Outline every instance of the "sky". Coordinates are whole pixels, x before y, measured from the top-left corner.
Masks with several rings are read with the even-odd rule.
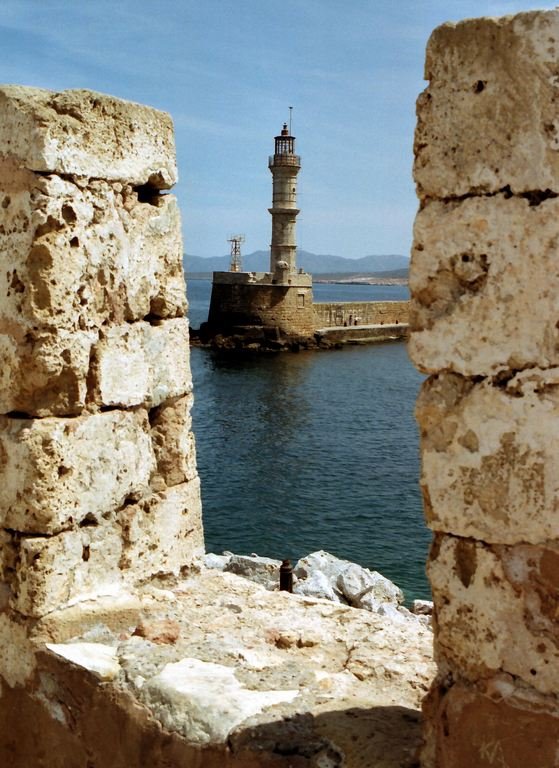
[[[230,234],[245,234],[244,254],[269,247],[270,233],[271,177],[267,165],[275,137],[293,106],[293,132],[302,163],[299,179],[297,238],[300,249],[354,258],[372,254],[409,254],[416,201],[411,172],[416,97],[426,85],[422,78],[425,47],[431,31],[440,24],[474,16],[501,15],[530,9],[555,7],[557,1],[501,0],[132,0],[2,0],[0,7],[0,78],[5,82],[53,89],[88,88],[170,111],[175,123],[179,176],[175,190],[181,206],[186,253],[209,257],[227,254]]]

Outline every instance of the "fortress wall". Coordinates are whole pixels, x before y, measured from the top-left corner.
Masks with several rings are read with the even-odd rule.
[[[118,595],[156,576],[178,576],[196,564],[203,550],[199,487],[190,422],[191,381],[179,211],[174,196],[160,194],[177,180],[171,118],[156,110],[87,91],[50,92],[20,87],[0,88],[0,676],[12,684],[20,679],[13,657],[14,638],[25,635],[26,620],[41,618],[58,608],[105,595]]]
[[[398,324],[407,324],[409,320],[409,301],[372,301],[370,302],[320,302],[313,305],[315,328],[322,328],[349,325]]]
[[[230,333],[232,326],[264,326],[269,328],[278,327],[284,334],[311,337],[314,333],[314,324],[312,298],[312,287],[305,285],[284,286],[280,285],[259,285],[237,281],[232,283],[226,282],[216,282],[214,279],[208,319],[209,326],[218,330],[222,328]]]
[[[435,534],[428,567],[435,605],[435,648],[439,673],[424,706],[426,719],[424,768],[559,766],[559,519],[559,475],[556,445],[559,428],[559,334],[557,316],[559,273],[557,266],[559,171],[559,11],[549,11],[447,24],[435,30],[428,44],[425,75],[430,84],[418,100],[415,173],[420,209],[416,219],[410,281],[412,295],[410,353],[418,368],[429,375],[417,402],[417,416],[421,432],[422,484],[426,519]]]

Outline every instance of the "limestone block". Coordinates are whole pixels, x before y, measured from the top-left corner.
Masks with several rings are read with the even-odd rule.
[[[421,432],[422,461],[421,484],[423,489],[425,515],[430,528],[490,542],[511,544],[522,541],[537,544],[556,538],[559,527],[559,460],[556,449],[557,425],[559,421],[559,368],[543,371],[535,369],[521,372],[500,386],[493,386],[488,379],[476,384],[455,374],[442,374],[425,382],[417,402],[416,413]]]
[[[99,343],[95,346],[92,371],[94,386],[94,401],[103,405],[132,406],[145,404],[149,407],[159,406],[163,401],[182,396],[193,388],[189,360],[188,322],[184,317],[151,324],[143,322],[106,327],[101,330]]]
[[[0,334],[0,413],[4,414],[15,411],[38,417],[56,415],[77,415],[84,409],[87,395],[87,380],[91,349],[99,335],[94,331],[80,331],[48,330],[44,331],[31,331],[23,335]]]
[[[415,141],[415,177],[420,198],[446,198],[475,193],[491,193],[509,186],[514,193],[538,190],[559,191],[559,123],[556,104],[559,88],[557,61],[559,54],[559,13],[538,11],[499,18],[470,19],[456,24],[444,24],[434,31],[428,44],[425,71],[429,86],[419,98],[417,106],[418,120]]]
[[[0,524],[5,528],[28,533],[51,533],[85,520],[95,522],[122,505],[128,497],[140,498],[147,493],[150,476],[155,467],[155,460],[151,444],[147,415],[144,411],[124,412],[114,410],[70,419],[46,418],[41,420],[0,417]]]
[[[184,570],[197,566],[202,559],[204,549],[201,516],[199,481],[173,487],[163,494],[156,494],[138,503],[126,506],[97,525],[90,524],[51,536],[15,537],[10,546],[18,552],[14,568],[6,569],[2,578],[11,588],[11,607],[19,613],[27,616],[40,617],[55,609],[104,596],[117,596],[156,575],[179,574]]]
[[[200,479],[196,478],[189,482],[174,486],[136,505],[123,508],[117,515],[122,530],[123,548],[120,567],[128,580],[140,581],[157,574],[172,574],[176,576],[191,568],[201,566],[204,553],[204,545],[201,508]]]
[[[428,570],[433,592],[436,620],[435,647],[438,661],[460,678],[473,681],[487,677],[499,671],[515,676],[542,693],[555,693],[559,686],[559,626],[557,612],[559,593],[559,547],[555,544],[538,547],[526,545],[492,547],[476,541],[441,535],[436,539],[432,549]]]
[[[299,694],[299,690],[272,690],[262,691],[248,689],[237,679],[234,668],[188,657],[178,662],[166,665],[159,674],[146,684],[146,697],[152,709],[167,730],[182,733],[189,741],[200,744],[217,743],[226,740],[230,732],[243,721],[265,709],[281,702],[292,702]]]
[[[556,697],[538,696],[535,691],[514,685],[514,681],[502,675],[475,686],[457,682],[449,690],[446,684],[438,691],[430,694],[425,714],[431,721],[431,743],[428,747],[430,762],[426,761],[427,754],[423,754],[422,766],[437,768],[523,768],[529,766],[556,768],[559,751],[559,712]]]
[[[123,180],[136,185],[149,185],[159,189],[170,188],[176,181],[177,177],[173,125],[169,115],[149,107],[88,90],[71,90],[56,92],[28,87],[3,85],[0,89],[0,145],[23,167],[36,171],[113,180]]]
[[[536,366],[547,367],[559,364],[559,331],[556,326],[559,285],[556,252],[556,244],[559,233],[559,200],[551,199],[534,206],[524,199],[499,195],[491,198],[479,197],[456,203],[432,202],[417,214],[415,226],[415,240],[410,271],[411,311],[410,357],[421,371],[452,370],[467,375],[492,375],[503,370]]]
[[[184,315],[186,307],[180,215],[174,196],[167,195],[145,202],[131,186],[97,180],[85,184],[80,181],[51,176],[43,177],[14,167],[13,163],[0,160],[0,203],[2,207],[3,223],[0,231],[0,332],[14,334],[30,328],[51,327],[79,330],[95,328],[107,322],[118,323],[142,319],[148,315],[156,317],[174,317]]]
[[[172,486],[194,479],[197,475],[195,441],[192,431],[191,409],[193,400],[192,393],[184,397],[165,402],[159,407],[150,412],[151,436],[156,459],[158,472],[165,485]]]

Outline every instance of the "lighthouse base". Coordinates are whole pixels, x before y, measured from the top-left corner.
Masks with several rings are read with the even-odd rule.
[[[293,273],[281,282],[275,280],[273,274],[249,272],[244,273],[214,272],[208,320],[202,330],[207,334],[224,336],[237,334],[244,329],[265,336],[274,336],[277,341],[293,339],[313,339],[315,324],[313,310],[312,277],[305,273]]]

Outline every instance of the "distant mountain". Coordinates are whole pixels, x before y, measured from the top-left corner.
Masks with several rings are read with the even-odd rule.
[[[336,273],[365,274],[393,270],[406,269],[409,265],[409,258],[401,255],[372,255],[354,259],[331,255],[319,255],[302,250],[297,250],[297,265],[313,274]],[[206,273],[216,271],[228,271],[230,262],[230,256],[204,258],[190,255],[185,255],[184,261],[187,274]],[[243,271],[252,271],[263,272],[269,269],[269,251],[259,250],[242,256],[242,265]]]

